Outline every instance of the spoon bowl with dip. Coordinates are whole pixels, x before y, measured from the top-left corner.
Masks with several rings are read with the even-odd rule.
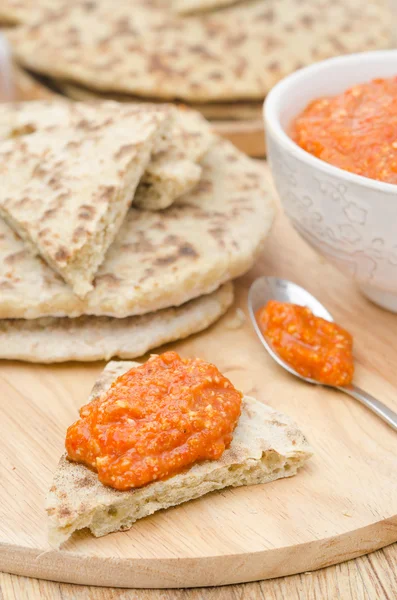
[[[266,306],[270,301],[274,301],[306,307],[317,317],[333,323],[333,317],[320,302],[305,289],[292,282],[280,278],[263,276],[254,281],[249,291],[248,302],[249,313],[255,330],[260,340],[267,351],[278,364],[293,375],[308,383],[333,387],[351,396],[362,403],[390,426],[397,431],[397,413],[369,394],[352,383],[345,385],[333,385],[329,383],[325,383],[301,374],[290,364],[283,359],[261,330],[256,316],[259,310]]]

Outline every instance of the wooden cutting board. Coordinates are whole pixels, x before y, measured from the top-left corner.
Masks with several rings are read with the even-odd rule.
[[[197,355],[214,362],[243,391],[292,416],[307,435],[315,451],[315,456],[297,476],[269,484],[221,491],[139,521],[129,532],[118,533],[97,539],[85,532],[74,535],[61,551],[52,551],[47,544],[44,498],[63,447],[66,427],[77,417],[77,409],[84,401],[104,364],[68,364],[56,366],[43,366],[4,361],[0,363],[0,407],[2,418],[2,433],[0,440],[0,570],[27,576],[82,584],[127,587],[182,587],[220,585],[281,576],[315,569],[346,560],[374,550],[397,540],[397,437],[394,432],[357,402],[340,393],[302,383],[281,370],[263,350],[247,318],[246,301],[248,288],[253,279],[262,274],[275,274],[289,278],[306,287],[327,305],[338,321],[350,329],[356,341],[357,384],[397,409],[397,321],[395,316],[372,305],[359,294],[353,284],[317,255],[298,237],[284,217],[280,216],[255,269],[236,284],[237,300],[235,305],[219,323],[204,333],[172,346],[184,355]],[[246,317],[243,321],[235,312],[240,307]]]

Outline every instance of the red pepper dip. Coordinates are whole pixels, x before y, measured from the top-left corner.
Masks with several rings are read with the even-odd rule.
[[[397,183],[397,76],[389,79],[376,79],[371,82],[357,85],[334,97],[324,97],[311,102],[295,121],[292,130],[292,137],[299,146],[316,157],[347,171],[373,179],[394,184]]]
[[[268,304],[259,309],[256,314],[257,321],[262,332],[280,357],[301,375],[327,385],[336,386],[348,385],[353,380],[354,366],[352,352],[353,341],[351,335],[337,324],[315,316],[308,308],[293,304],[274,301],[269,301]]]
[[[96,471],[101,482],[119,490],[131,489],[174,475],[197,461],[218,459],[230,444],[241,410],[242,395],[219,371],[215,366],[200,359],[182,359],[176,352],[166,352],[131,370],[116,379],[108,391],[81,408],[79,419],[67,429],[66,448],[68,459],[82,463]]]

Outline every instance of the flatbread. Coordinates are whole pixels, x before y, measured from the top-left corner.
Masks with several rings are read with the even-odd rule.
[[[133,8],[128,0],[88,2],[80,0],[68,3],[49,19],[19,28],[9,33],[17,61],[33,71],[58,79],[64,79],[101,91],[114,91],[151,98],[174,99],[197,103],[204,102],[262,100],[277,81],[298,68],[325,58],[352,52],[391,47],[393,22],[387,0],[376,0],[364,3],[360,0],[347,0],[299,2],[295,0],[250,0],[216,11],[193,16],[178,16],[171,11],[169,0],[134,0]]]
[[[54,9],[60,2],[60,0],[1,0],[0,7],[0,25],[15,25],[20,23],[24,23],[32,21],[38,18],[50,9]]]
[[[117,491],[100,483],[95,473],[82,465],[68,461],[65,455],[61,458],[46,500],[46,509],[49,519],[49,542],[57,548],[70,537],[74,531],[87,527],[97,537],[116,531],[129,529],[135,521],[162,509],[171,507],[223,488],[264,483],[291,476],[311,457],[312,451],[305,437],[290,418],[251,398],[245,396],[239,422],[234,432],[232,443],[219,460],[196,463],[189,470],[163,481],[155,482],[131,491]],[[118,376],[138,365],[132,362],[111,362],[107,366],[92,390],[90,400],[104,393]]]
[[[0,191],[0,214],[6,221],[72,288],[78,296],[83,297],[92,289],[92,280],[110,245],[113,241],[126,215],[140,180],[147,167],[168,119],[167,111],[129,110],[128,105],[110,104],[111,105],[69,106],[69,112],[78,122],[66,128],[55,126],[44,131],[24,129],[15,133],[16,137],[5,140],[0,144],[0,173],[2,184]]]
[[[94,288],[83,300],[78,298],[49,267],[36,257],[31,256],[24,245],[5,224],[0,221],[0,318],[37,318],[43,316],[64,316],[75,317],[85,314],[106,315],[120,318],[154,311],[171,306],[178,306],[193,298],[212,292],[222,284],[241,275],[251,268],[262,248],[274,218],[273,192],[268,184],[261,164],[248,158],[227,141],[218,139],[203,160],[203,175],[199,185],[167,210],[157,212],[130,210],[96,277]]]
[[[243,0],[174,0],[172,5],[174,11],[178,14],[184,15],[189,14],[206,11],[213,10],[221,8],[235,4],[239,1],[241,2]]]
[[[58,130],[76,126],[87,118],[97,118],[95,110],[108,112],[114,110],[120,119],[126,111],[168,111],[168,126],[161,129],[162,137],[156,140],[155,152],[146,168],[135,194],[131,199],[140,209],[157,210],[170,206],[176,199],[190,190],[198,183],[202,170],[199,164],[214,141],[209,123],[198,112],[184,108],[178,110],[171,105],[135,102],[120,109],[115,103],[105,102],[87,107],[80,103],[76,105],[63,99],[56,99],[52,101],[24,102],[4,105],[0,105],[0,139],[31,130],[47,131],[52,135],[54,128]]]
[[[134,205],[146,210],[159,210],[171,206],[177,198],[191,190],[199,181],[202,174],[200,163],[215,140],[209,124],[198,112],[187,109],[174,110],[174,123],[167,137],[167,143],[165,149],[153,155],[144,175],[141,183],[138,187],[133,200]],[[142,105],[136,105],[139,110]]]
[[[211,294],[197,298],[179,307],[166,309],[145,315],[120,319],[108,317],[95,317],[85,316],[74,319],[52,317],[30,320],[16,319],[0,320],[0,359],[22,360],[30,362],[51,363],[70,361],[84,361],[107,360],[113,357],[126,358],[136,358],[161,345],[180,339],[207,328],[219,318],[229,307],[233,300],[233,285],[228,283]]]
[[[200,103],[202,104],[189,103],[189,107],[199,112],[208,120],[218,120],[222,121],[231,120],[258,120],[262,119],[262,114],[263,102],[250,102],[234,102]],[[112,93],[108,93],[90,90],[82,86],[65,81],[53,80],[53,87],[63,93],[69,98],[80,101],[99,101],[110,100],[129,103],[146,100],[124,94]]]

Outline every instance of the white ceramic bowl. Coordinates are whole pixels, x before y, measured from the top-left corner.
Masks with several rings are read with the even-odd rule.
[[[355,84],[366,82],[378,77],[387,78],[397,75],[397,50],[391,50],[348,55],[324,61],[298,71],[282,80],[269,94],[264,105],[264,113],[268,155],[273,177],[284,207],[293,224],[300,234],[316,249],[345,273],[351,275],[367,297],[384,308],[397,312],[397,185],[380,182],[349,173],[316,158],[299,147],[288,135],[290,124],[311,100],[324,96],[338,94]]]

